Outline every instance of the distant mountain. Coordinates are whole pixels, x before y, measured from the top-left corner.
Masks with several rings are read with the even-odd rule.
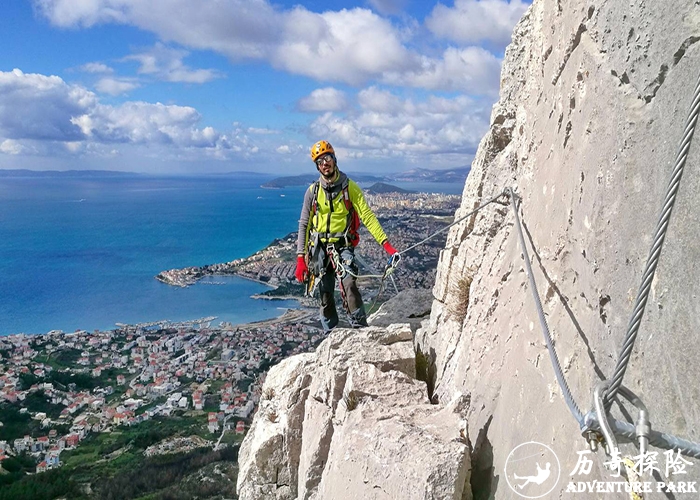
[[[369,194],[376,194],[399,193],[413,193],[414,191],[407,190],[382,182],[378,182],[367,188],[364,191]]]
[[[274,176],[271,174],[258,172],[248,171],[229,171],[225,172],[216,172],[200,174],[205,176],[220,177],[226,177],[249,178],[257,178],[255,177],[264,178],[270,178]]]
[[[471,167],[466,166],[464,167],[458,167],[450,169],[434,169],[416,168],[404,172],[386,175],[386,180],[397,182],[438,182],[442,183],[457,182],[463,182],[467,177]]]
[[[463,183],[469,173],[470,167],[466,166],[449,169],[434,170],[422,168],[416,168],[404,172],[388,174],[383,176],[359,173],[347,173],[350,178],[358,182],[420,182],[449,183],[456,182]],[[309,185],[318,178],[318,174],[314,173],[292,176],[279,177],[261,185],[262,188],[280,188],[303,185]]]
[[[280,188],[303,185],[309,185],[319,178],[319,174],[305,174],[294,176],[279,177],[261,185],[264,188]],[[348,177],[357,182],[379,182],[385,180],[383,177],[378,177],[373,175],[358,173],[347,173]]]
[[[309,185],[318,178],[318,175],[308,174],[303,174],[303,175],[279,177],[265,183],[260,186],[264,188],[277,189],[292,186],[305,185]]]
[[[0,169],[0,178],[15,177],[79,177],[83,178],[88,177],[117,177],[138,176],[142,174],[131,172],[125,172],[101,170],[79,170],[57,171],[40,171],[24,169]]]

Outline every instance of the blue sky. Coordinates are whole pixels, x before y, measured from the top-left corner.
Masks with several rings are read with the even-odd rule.
[[[443,168],[468,165],[488,125],[491,108],[497,97],[501,61],[513,27],[530,3],[520,0],[451,0],[445,3],[410,0],[387,0],[274,2],[257,0],[7,0],[0,8],[0,169],[23,168],[41,170],[102,169],[156,173],[189,174],[243,170],[295,174],[314,170],[308,152],[312,143],[323,138],[334,145],[341,168],[353,171],[395,172],[416,167]]]

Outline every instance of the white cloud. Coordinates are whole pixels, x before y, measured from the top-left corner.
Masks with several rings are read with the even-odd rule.
[[[307,146],[277,139],[280,130],[248,127],[237,122],[225,133],[200,124],[201,115],[193,107],[130,101],[117,105],[101,104],[97,95],[79,86],[68,84],[58,77],[14,72],[0,72],[0,152],[5,154],[68,157],[76,155],[107,159],[116,157],[129,158],[138,150],[141,156],[162,162],[167,158],[183,161],[209,157],[217,159],[251,161],[262,151],[276,151],[289,162],[306,153]],[[428,97],[420,100],[404,98],[374,85],[359,92],[356,100],[339,111],[326,112],[313,121],[309,128],[310,136],[326,138],[332,142],[344,159],[361,158],[365,160],[398,159],[427,166],[433,158],[444,162],[448,156],[454,164],[464,165],[470,162],[479,140],[487,128],[491,102],[483,102],[464,96],[449,98]]]
[[[90,110],[88,126],[82,127],[83,133],[101,142],[122,142],[140,144],[165,144],[177,147],[216,147],[222,136],[209,127],[202,129],[197,128],[200,116],[194,108],[184,106],[166,105],[159,103],[154,104],[142,102],[128,102],[118,106],[97,105]]]
[[[279,131],[267,128],[263,128],[249,127],[246,132],[257,135],[268,135],[277,134],[280,132]]]
[[[380,13],[389,15],[398,14],[402,11],[406,4],[408,0],[367,0],[368,4],[374,8]]]
[[[76,153],[90,150],[93,145],[123,144],[140,145],[151,147],[163,146],[174,154],[189,149],[207,150],[213,152],[230,151],[253,152],[257,146],[250,144],[246,134],[235,128],[232,137],[217,131],[211,127],[199,127],[200,115],[194,108],[160,103],[130,102],[115,106],[101,104],[95,94],[77,85],[69,85],[59,77],[24,73],[16,68],[11,72],[0,72],[0,137],[5,139],[2,143],[2,152],[17,155],[25,144],[43,145],[46,152],[52,143],[62,144],[65,151]]]
[[[0,143],[0,153],[11,155],[17,155],[22,153],[26,148],[17,141],[10,139],[6,139]]]
[[[186,51],[169,48],[160,43],[148,51],[128,56],[123,59],[127,61],[132,60],[139,62],[140,66],[138,73],[143,74],[150,75],[164,81],[190,83],[205,83],[224,76],[218,70],[210,69],[190,69],[182,60],[190,54]]]
[[[474,43],[489,41],[502,46],[507,45],[510,41],[512,29],[527,9],[529,4],[520,0],[454,0],[454,7],[450,8],[442,4],[437,4],[426,20],[427,27],[435,36],[461,43]]]
[[[297,104],[297,108],[302,111],[308,112],[331,111],[342,111],[347,107],[348,103],[344,92],[332,87],[327,87],[312,91],[311,94],[299,100]]]
[[[79,70],[87,73],[104,74],[113,73],[113,69],[103,63],[97,62],[90,62],[92,63],[87,63],[79,67]]]
[[[401,71],[411,68],[417,61],[417,57],[403,46],[398,33],[388,21],[365,9],[342,10],[338,12],[313,13],[301,7],[297,7],[288,14],[283,31],[283,38],[272,56],[271,61],[273,65],[291,72],[310,76],[322,81],[341,81],[356,85],[387,71]]]
[[[459,162],[471,156],[488,125],[491,102],[498,92],[501,60],[484,48],[467,45],[482,42],[497,51],[508,42],[512,28],[529,4],[522,0],[454,0],[453,7],[437,4],[422,27],[416,19],[381,17],[399,12],[406,0],[365,0],[372,7],[313,12],[300,5],[286,10],[268,0],[237,0],[193,2],[189,0],[32,0],[38,11],[57,27],[85,27],[103,23],[122,23],[153,33],[160,41],[151,49],[140,51],[126,59],[137,62],[142,82],[148,79],[199,83],[223,76],[214,70],[189,68],[185,63],[189,52],[171,47],[216,52],[235,62],[243,60],[263,61],[279,70],[324,82],[315,90],[298,100],[296,110],[321,113],[308,128],[313,138],[326,137],[349,158],[403,157],[409,161],[454,154]],[[261,151],[278,151],[293,159],[301,146],[279,139],[284,130],[250,128],[236,123],[225,133],[201,127],[199,114],[192,108],[132,102],[117,106],[102,105],[94,93],[59,82],[95,103],[82,106],[63,96],[67,104],[76,104],[75,112],[61,114],[59,125],[76,135],[62,140],[95,144],[144,145],[169,145],[181,155],[184,149],[206,150],[217,157],[249,157]],[[103,78],[96,88],[102,93],[122,94],[139,81],[120,78]],[[413,92],[411,88],[465,94],[454,98],[425,97],[425,92]],[[3,133],[2,97],[0,93],[0,138],[16,138]],[[342,83],[364,89],[355,96]],[[421,97],[405,98],[401,91]]]
[[[399,113],[404,111],[406,103],[397,96],[387,91],[379,89],[375,87],[371,87],[361,91],[358,95],[358,101],[363,110],[380,113]]]
[[[38,74],[26,74],[16,68],[11,72],[0,72],[0,136],[12,139],[27,139],[68,141],[79,140],[84,137],[79,128],[70,121],[70,117],[83,114],[84,110],[95,105],[97,101],[95,95],[80,87],[67,85],[62,79],[56,76],[46,76]]]
[[[115,96],[125,94],[141,86],[134,79],[128,78],[117,78],[105,77],[107,78],[102,78],[96,82],[95,87],[98,92]]]
[[[225,2],[192,2],[188,0],[94,0],[78,3],[68,0],[35,0],[41,12],[53,23],[62,26],[87,26],[102,22],[117,22],[133,25],[157,34],[164,43],[174,42],[192,49],[211,50],[224,55],[235,61],[246,58],[267,61],[275,68],[326,82],[340,82],[358,86],[376,80],[399,86],[412,86],[438,90],[458,90],[493,94],[494,89],[484,89],[486,84],[493,84],[494,67],[501,64],[494,56],[486,57],[486,51],[476,58],[477,48],[447,51],[441,60],[423,56],[406,45],[414,34],[415,27],[396,27],[388,20],[367,9],[357,8],[314,13],[301,6],[281,12],[265,0],[232,0]],[[209,70],[191,70],[182,63],[185,53],[159,45],[154,50],[131,57],[141,64],[141,72],[172,81],[205,81],[220,76]]]
[[[72,153],[76,153],[80,151],[84,148],[84,144],[80,142],[75,141],[73,142],[66,142],[65,141],[64,146],[68,151]]]
[[[164,42],[174,41],[194,49],[211,49],[235,59],[240,58],[262,58],[269,50],[269,46],[277,39],[282,23],[280,14],[265,0],[229,0],[225,2],[178,0],[86,0],[82,1],[68,0],[34,0],[35,7],[55,25],[63,27],[88,27],[101,23],[116,23],[129,24],[157,34]]]
[[[358,110],[345,116],[328,112],[319,117],[311,124],[310,131],[312,136],[328,138],[347,158],[377,158],[400,157],[409,162],[437,155],[454,155],[459,164],[465,164],[470,161],[482,136],[488,128],[490,105],[482,105],[465,96],[446,98],[430,97],[420,102],[410,99],[403,99],[386,91],[373,87],[364,90],[358,94]]]
[[[357,8],[314,13],[301,6],[283,12],[265,0],[230,0],[226,2],[193,2],[187,0],[94,0],[79,2],[68,0],[34,0],[39,10],[53,23],[60,26],[87,26],[109,22],[130,24],[155,33],[165,42],[174,42],[193,49],[212,50],[235,60],[247,58],[267,61],[276,68],[322,81],[362,85],[374,79],[400,86],[410,86],[438,90],[454,90],[493,95],[498,83],[497,76],[500,60],[479,47],[451,48],[444,52],[442,60],[420,54],[405,44],[414,34],[415,28],[404,31],[368,9]],[[435,36],[462,44],[486,41],[505,46],[508,42],[514,25],[529,5],[522,0],[455,0],[453,8],[438,3],[425,22]],[[153,50],[129,57],[141,63],[140,72],[169,81],[200,83],[222,76],[214,70],[189,68],[182,62],[187,52],[167,48],[159,43]],[[403,0],[368,0],[379,12],[389,12],[400,8]]]
[[[471,94],[495,96],[498,92],[501,65],[501,61],[488,51],[479,47],[468,47],[461,49],[450,47],[444,53],[442,59],[423,58],[420,68],[405,72],[389,72],[383,75],[382,81],[387,84],[409,86],[434,90],[459,91]]]
[[[124,13],[120,10],[119,1],[109,1],[105,2],[88,0],[89,1],[53,0],[35,0],[34,4],[36,8],[50,19],[55,25],[63,27],[69,27],[78,26],[89,27],[101,22],[124,22]]]

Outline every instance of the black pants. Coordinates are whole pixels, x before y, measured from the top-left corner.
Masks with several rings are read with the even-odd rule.
[[[363,303],[355,278],[352,274],[358,274],[358,268],[354,256],[354,247],[344,247],[337,249],[343,266],[346,270],[346,274],[342,281],[342,285],[347,303],[348,308],[350,325],[354,328],[367,326],[367,321]],[[324,331],[328,332],[338,324],[338,316],[335,301],[334,293],[336,281],[336,274],[329,255],[326,255],[325,268],[325,274],[320,278],[319,287],[321,305],[320,310],[320,318]]]

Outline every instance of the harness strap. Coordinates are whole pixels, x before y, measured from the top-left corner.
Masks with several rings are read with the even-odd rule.
[[[345,238],[354,248],[359,242],[359,220],[349,195],[348,183],[346,182],[343,188],[343,196],[345,205],[348,212],[346,220]]]
[[[312,200],[310,218],[312,221],[312,227],[318,231],[312,231],[310,235],[322,234],[326,241],[332,238],[344,238],[346,243],[354,247],[359,243],[359,218],[353,204],[349,194],[349,184],[347,180],[343,183],[341,192],[343,197],[343,201],[347,211],[346,223],[344,232],[340,233],[330,233],[330,214],[326,226],[326,231],[319,230],[318,212],[318,196],[320,185],[320,181],[316,180],[313,185]],[[326,197],[329,203],[330,211],[333,212],[333,199],[330,192],[326,191]]]
[[[327,244],[327,250],[329,255],[329,259],[336,275],[343,306],[346,312],[351,315],[347,299],[347,295],[343,281],[347,274],[347,271],[341,261],[341,258],[339,253],[333,244]]]

